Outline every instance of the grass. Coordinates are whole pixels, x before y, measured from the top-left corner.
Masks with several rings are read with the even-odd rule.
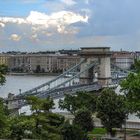
[[[95,128],[90,132],[89,131],[88,135],[91,140],[94,138],[96,138],[98,140],[99,139],[106,134],[106,129],[104,128]]]
[[[107,132],[105,128],[95,128],[90,132],[90,134],[94,134],[97,135],[95,134],[101,135],[105,135]]]

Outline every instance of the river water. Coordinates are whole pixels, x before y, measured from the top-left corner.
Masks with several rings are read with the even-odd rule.
[[[0,97],[4,97],[3,98],[7,97],[8,93],[12,93],[16,95],[20,93],[20,88],[22,93],[23,92],[27,90],[31,89],[46,82],[51,80],[57,76],[40,75],[39,76],[37,75],[15,75],[17,76],[13,75],[7,75],[6,78],[6,83],[2,86],[0,88]],[[59,109],[58,106],[58,102],[59,100],[58,99],[54,101],[55,105],[55,109],[52,111],[57,112],[66,112],[64,111]],[[26,110],[29,114],[31,112],[27,111],[29,110],[28,107],[23,107],[21,111],[22,112],[26,112]]]
[[[9,75],[7,76],[6,77],[6,81],[5,85],[0,87],[0,97],[7,97],[8,93],[9,93],[19,94],[19,90],[20,88],[22,93],[23,92],[30,89],[35,87],[56,77],[52,76],[43,76],[29,75],[19,76]]]
[[[48,81],[54,78],[55,78],[55,76],[51,76],[41,75],[40,76],[34,75],[25,75],[21,76],[9,75],[7,76],[6,77],[6,81],[5,85],[1,86],[0,89],[0,97],[7,97],[8,93],[20,94],[19,93],[20,88],[21,90],[21,92],[23,92],[30,89],[35,87]],[[53,101],[55,102],[55,107],[54,112],[64,112],[58,108],[58,100]],[[139,121],[140,123],[140,120],[134,115],[129,115],[129,120],[134,121]],[[29,110],[27,107],[23,107],[25,108],[22,108],[21,112],[23,112]],[[119,92],[120,87],[117,87],[119,88],[115,91]],[[65,109],[64,113],[66,111]]]

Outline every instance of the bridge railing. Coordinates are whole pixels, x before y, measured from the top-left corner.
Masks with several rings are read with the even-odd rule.
[[[40,94],[44,95],[42,94],[48,94],[55,90],[56,89],[57,89],[62,86],[63,86],[74,79],[77,78],[83,73],[93,67],[97,66],[99,64],[97,60],[96,62],[95,62],[91,64],[87,65],[87,67],[80,72],[73,76],[69,79],[68,79],[65,81],[59,84],[53,88],[39,93]],[[36,95],[37,95],[37,93],[33,94]]]
[[[112,63],[111,62],[111,67],[112,67],[116,68],[116,69],[121,71],[125,73],[135,73],[132,71],[123,69],[116,65]],[[112,69],[113,69],[114,68],[112,68]]]
[[[115,80],[123,79],[127,77],[129,73],[135,73],[135,72],[128,70],[123,69],[118,66],[114,65],[116,64],[111,64],[112,69],[111,73],[112,77],[113,80],[117,79]]]
[[[55,78],[49,81],[34,88],[21,93],[19,96],[29,95],[33,93],[34,92],[38,92],[36,91],[46,86],[48,86],[52,83],[63,77],[71,72],[79,67],[85,60],[84,58],[83,60],[82,60],[76,65],[72,67],[58,76]]]

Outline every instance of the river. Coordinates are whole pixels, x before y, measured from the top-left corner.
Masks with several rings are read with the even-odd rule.
[[[57,76],[40,75],[15,75],[17,76],[13,75],[7,75],[6,78],[6,83],[2,86],[0,88],[0,97],[4,97],[3,98],[7,97],[8,93],[14,93],[16,95],[20,93],[19,89],[20,90],[21,88],[21,92],[23,92],[27,90],[31,89],[46,82],[51,80]],[[52,111],[57,112],[65,112],[61,110],[58,107],[58,99],[54,101],[55,103],[55,109]],[[21,111],[22,112],[27,111],[28,109],[27,107],[23,107]]]
[[[1,86],[0,89],[0,97],[7,97],[8,93],[9,93],[19,94],[19,90],[20,88],[22,93],[23,92],[30,89],[35,87],[48,81],[56,77],[54,76],[48,76],[40,75],[42,76],[33,75],[29,75],[17,76],[13,75],[10,75],[6,76],[6,81],[5,85]]]
[[[38,75],[22,75],[24,76],[7,75],[6,77],[6,81],[5,85],[4,85],[0,87],[0,97],[7,97],[8,93],[9,93],[19,94],[19,90],[20,88],[22,93],[23,92],[30,89],[35,87],[48,81],[56,77],[54,76],[42,75],[36,76]],[[53,101],[55,102],[55,107],[54,112],[64,112],[58,108],[58,100]],[[139,121],[140,123],[140,120],[134,115],[129,115],[129,120],[134,121]],[[27,107],[20,110],[23,112],[29,110]],[[119,92],[120,87],[115,91]]]

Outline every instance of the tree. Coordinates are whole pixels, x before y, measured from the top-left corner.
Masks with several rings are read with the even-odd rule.
[[[137,72],[140,72],[140,60],[135,59],[134,62],[134,64],[132,64],[131,69],[133,69]]]
[[[3,101],[4,100],[0,99],[0,137],[1,139],[5,130],[5,128],[7,124],[7,118],[5,110],[5,105],[4,107]]]
[[[137,113],[137,114],[140,118],[140,72],[136,74],[132,73],[130,73],[127,78],[122,81],[120,85],[121,85],[121,91],[123,91],[127,99],[128,106],[131,112]]]
[[[48,97],[49,98],[43,99],[41,99],[35,96],[30,96],[26,98],[27,102],[27,104],[31,106],[31,111],[33,111],[33,113],[39,113],[43,111],[44,112],[49,112],[52,108],[53,110],[54,103],[52,99]]]
[[[85,108],[91,112],[94,113],[96,112],[96,103],[97,97],[96,93],[92,92],[93,93],[83,92],[78,92],[77,95],[77,102],[79,106],[79,109],[84,108]]]
[[[112,89],[108,89],[108,88],[102,91],[100,96],[98,97],[97,102],[97,117],[100,118],[101,122],[106,129],[108,133],[112,136],[114,135],[113,128],[121,128],[123,123],[125,122],[126,117],[128,114],[126,107],[125,99],[124,96],[120,95],[117,95]]]
[[[79,92],[76,95],[76,96],[71,95],[67,94],[65,96],[64,100],[60,100],[59,103],[59,107],[64,110],[65,109],[66,109],[71,113],[74,115],[78,110],[82,108],[86,108],[93,113],[96,111],[96,100],[97,96],[93,93]]]
[[[86,109],[82,109],[77,112],[73,121],[73,124],[80,126],[82,129],[82,131],[83,129],[85,133],[86,132],[87,134],[87,132],[92,130],[94,127],[94,125],[91,112]]]
[[[76,96],[71,96],[73,95],[66,94],[64,100],[59,100],[59,108],[65,110],[63,109],[67,109],[67,111],[68,111],[72,114],[74,115],[76,111],[79,107],[76,100],[77,100]]]
[[[33,96],[27,98],[27,102],[31,107],[32,113],[31,117],[34,119],[35,123],[34,129],[33,130],[34,138],[42,139],[46,140],[47,138],[52,140],[54,139],[59,140],[60,138],[60,128],[64,121],[64,117],[60,115],[52,113],[50,110],[53,109],[54,104],[52,99],[51,98],[41,99],[37,97]]]
[[[5,82],[6,81],[5,76],[8,68],[6,68],[8,67],[4,65],[0,65],[0,85],[3,85]]]
[[[33,138],[33,132],[32,134],[35,125],[35,121],[32,117],[28,116],[26,116],[23,114],[19,115],[21,116],[17,116],[10,118],[9,122],[10,126],[9,125],[10,129],[9,127],[10,133],[9,138],[20,140],[24,138]]]
[[[64,117],[62,116],[51,112],[52,107],[53,109],[54,104],[52,99],[51,98],[41,99],[37,97],[33,96],[26,99],[29,106],[30,105],[32,113],[30,115],[26,115],[23,113],[17,116],[9,116],[9,115],[5,106],[2,99],[0,99],[0,138],[6,138],[20,140],[24,138],[36,139],[47,140],[45,139],[52,140],[61,140],[61,135],[60,131],[62,126],[64,122]]]
[[[84,140],[84,133],[80,127],[76,125],[72,124],[70,124],[67,120],[62,127],[61,129],[61,133],[63,137],[63,140]]]

